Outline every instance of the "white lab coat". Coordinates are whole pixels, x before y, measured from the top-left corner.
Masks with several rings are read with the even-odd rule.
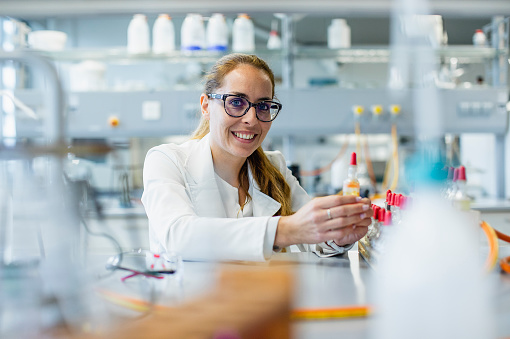
[[[270,247],[274,241],[277,219],[273,216],[280,208],[280,203],[260,191],[249,169],[250,187],[249,192],[252,198],[253,210],[253,217],[249,217],[237,219],[227,218],[216,181],[209,141],[209,134],[200,140],[190,140],[181,145],[165,144],[150,149],[146,156],[143,173],[144,189],[142,199],[149,221],[150,246],[152,251],[173,251],[190,260],[201,260],[208,259],[264,261],[264,241],[267,236],[272,237]],[[293,211],[297,210],[311,199],[287,167],[283,155],[279,152],[265,152],[270,161],[280,170],[291,189]],[[273,234],[266,234],[271,228],[268,223],[273,225]],[[309,246],[300,246],[300,250],[307,250]]]

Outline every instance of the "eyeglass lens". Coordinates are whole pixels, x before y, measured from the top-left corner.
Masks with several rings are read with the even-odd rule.
[[[232,96],[225,99],[225,108],[228,114],[232,116],[241,116],[245,114],[245,112],[249,106],[249,102],[245,98]],[[259,119],[263,121],[271,121],[278,113],[280,109],[278,105],[270,101],[263,101],[255,104],[256,112]]]

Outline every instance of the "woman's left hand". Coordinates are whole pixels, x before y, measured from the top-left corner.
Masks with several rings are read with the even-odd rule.
[[[339,246],[343,246],[352,244],[358,241],[365,236],[368,231],[368,227],[371,223],[371,214],[367,212],[367,216],[363,219],[356,223],[351,226],[345,227],[340,229],[339,232],[341,233],[340,236],[333,239],[335,243]],[[359,202],[367,204],[370,207],[371,202],[368,198],[364,198]],[[368,212],[372,212],[371,208]]]

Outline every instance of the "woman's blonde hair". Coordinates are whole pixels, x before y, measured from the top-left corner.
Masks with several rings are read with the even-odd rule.
[[[258,147],[247,159],[248,160],[241,169],[239,176],[240,188],[244,190],[248,198],[251,199],[248,190],[249,186],[247,162],[250,166],[255,180],[259,186],[261,191],[281,204],[281,209],[275,214],[284,216],[293,214],[291,206],[291,193],[290,188],[280,171],[271,163],[263,151],[262,147]],[[272,86],[272,97],[274,97],[275,83],[274,74],[265,61],[254,55],[250,55],[235,53],[220,58],[206,75],[204,93],[209,94],[214,93],[217,88],[221,87],[223,81],[226,75],[241,65],[250,65],[265,72],[270,79]],[[209,121],[202,116],[199,125],[192,134],[192,139],[200,139],[209,133]]]

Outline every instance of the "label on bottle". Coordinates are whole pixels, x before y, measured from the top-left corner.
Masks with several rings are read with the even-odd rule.
[[[343,188],[343,195],[345,196],[349,195],[360,196],[360,185],[358,182],[352,181],[350,182],[344,183]]]

